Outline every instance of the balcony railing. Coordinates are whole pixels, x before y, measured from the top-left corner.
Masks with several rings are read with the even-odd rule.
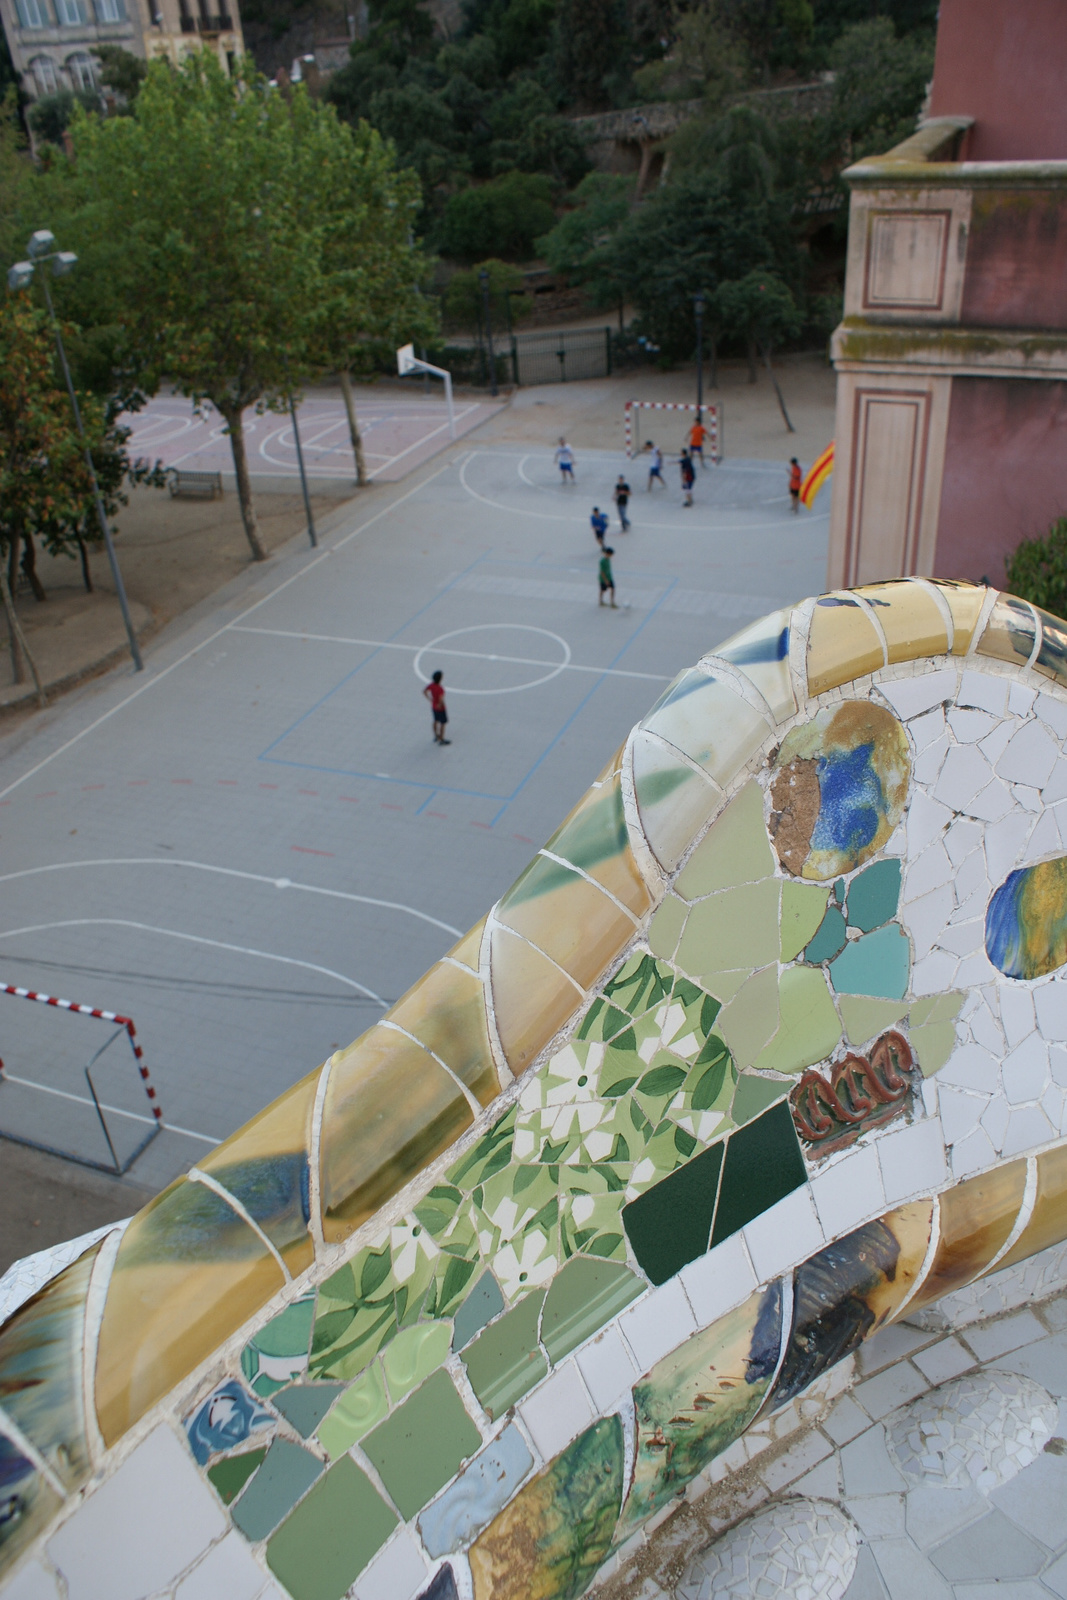
[[[204,15],[194,16],[182,15],[181,20],[181,31],[186,34],[197,33],[204,35],[211,35],[233,30],[233,18],[226,13]]]

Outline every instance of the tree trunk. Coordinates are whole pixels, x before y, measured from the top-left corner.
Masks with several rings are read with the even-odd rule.
[[[749,384],[755,384],[757,380],[756,353],[756,345],[754,340],[750,337],[747,341],[748,378]]]
[[[47,597],[46,593],[37,574],[35,564],[36,551],[32,533],[27,532],[22,535],[23,551],[21,564],[29,582],[36,601],[40,603],[46,601]]]
[[[86,592],[90,593],[94,592],[88,557],[88,550],[83,537],[79,535],[77,539],[83,580]]]
[[[224,411],[220,408],[229,428],[242,520],[254,561],[261,561],[267,558],[259,537],[246,454],[241,409],[237,407]]]
[[[356,482],[359,487],[366,487],[368,482],[362,438],[357,419],[349,372],[343,368],[339,375],[345,404],[356,470]]]
[[[17,617],[7,576],[2,563],[0,563],[0,596],[8,625],[14,682],[18,684],[25,681],[25,663],[29,665],[37,693],[38,703],[43,708],[47,702],[33,655],[29,648]]]
[[[773,385],[780,409],[788,431],[792,433],[796,431],[790,419],[779,384],[771,363],[769,344],[763,343],[762,348],[763,358]]]

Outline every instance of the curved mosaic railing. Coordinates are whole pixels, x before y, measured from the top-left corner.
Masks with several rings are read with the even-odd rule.
[[[983,588],[913,579],[824,596],[765,618],[680,675],[506,895],[377,1025],[293,1088],[21,1308],[0,1331],[0,1563],[35,1550],[66,1573],[97,1490],[169,1420],[212,1487],[214,1530],[233,1525],[296,1600],[464,1591],[482,1600],[578,1596],[607,1556],[767,1409],[783,1405],[884,1322],[1067,1237],[1067,983],[1067,626],[1022,602]]]

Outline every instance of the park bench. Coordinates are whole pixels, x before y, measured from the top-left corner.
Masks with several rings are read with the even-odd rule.
[[[198,497],[214,499],[223,495],[222,472],[208,472],[174,468],[170,468],[166,473],[170,496]]]

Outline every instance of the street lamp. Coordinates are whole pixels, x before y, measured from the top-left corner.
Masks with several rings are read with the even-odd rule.
[[[489,273],[485,267],[479,270],[479,276],[485,320],[490,374],[490,392],[493,397],[497,397],[498,391],[490,314],[490,296]]]
[[[703,362],[703,321],[705,309],[705,295],[703,291],[698,291],[693,296],[697,335],[697,419],[698,425],[702,420]]]
[[[40,279],[44,293],[78,433],[82,443],[92,486],[97,516],[102,533],[136,671],[143,671],[143,663],[131,618],[126,594],[86,435],[46,274],[42,272]],[[56,251],[54,235],[48,230],[36,230],[28,242],[29,260],[17,263],[8,271],[8,288],[14,292],[28,288],[34,279],[36,267],[50,260],[52,264],[52,275],[58,277],[68,274],[77,262],[76,253]]]

